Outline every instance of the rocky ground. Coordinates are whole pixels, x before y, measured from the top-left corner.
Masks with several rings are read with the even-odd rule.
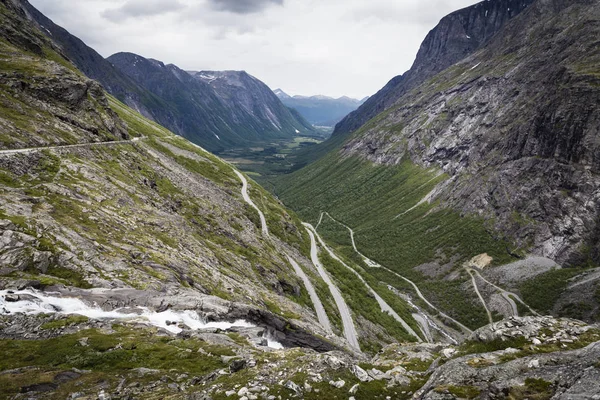
[[[269,400],[298,398],[311,399],[453,399],[457,398],[536,399],[591,398],[598,393],[600,372],[600,328],[579,321],[549,317],[514,317],[479,329],[458,346],[400,343],[388,345],[372,357],[323,347],[320,352],[287,342],[285,349],[268,348],[265,337],[267,327],[193,330],[180,323],[181,332],[175,333],[137,321],[97,320],[80,316],[49,313],[34,315],[4,312],[0,319],[0,389],[4,399],[200,399]],[[105,309],[143,304],[156,309],[189,307],[191,298],[133,291],[109,293],[105,290],[89,292],[89,301],[102,302]],[[241,316],[231,304],[219,299],[203,299],[204,317],[222,318],[219,309]],[[28,300],[27,295],[6,293],[2,300],[7,304]],[[63,292],[82,295],[83,288]],[[33,282],[19,282],[21,286]]]

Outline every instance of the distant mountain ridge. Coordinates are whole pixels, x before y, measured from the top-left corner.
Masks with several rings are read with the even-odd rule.
[[[349,113],[355,110],[369,98],[367,97],[361,100],[355,99],[345,96],[336,99],[332,97],[322,95],[306,96],[297,95],[291,96],[281,89],[277,89],[273,91],[286,106],[296,109],[302,115],[311,123],[316,126],[330,126],[332,127]]]
[[[285,107],[267,87],[255,78],[255,84],[246,86],[247,90],[258,90],[258,93],[245,93],[241,90],[237,91],[237,96],[268,101],[262,110],[256,108],[250,110],[237,108],[243,101],[234,101],[205,82],[194,78],[175,65],[166,65],[161,62],[130,53],[119,53],[105,59],[82,41],[51,21],[27,2],[23,0],[23,5],[30,19],[36,23],[42,32],[60,46],[63,52],[86,76],[99,82],[110,93],[145,116],[213,152],[220,152],[230,148],[251,146],[259,142],[292,137],[299,133],[307,133],[313,130],[310,124]]]

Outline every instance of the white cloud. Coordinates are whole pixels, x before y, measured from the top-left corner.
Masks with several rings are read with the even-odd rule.
[[[215,9],[222,11],[227,11],[235,13],[244,14],[255,13],[261,11],[267,7],[274,4],[281,5],[283,4],[283,0],[209,0],[209,1]]]
[[[103,17],[109,20],[119,22],[132,18],[138,18],[160,16],[169,13],[179,11],[185,8],[185,6],[177,0],[128,0],[128,1],[116,8],[108,9],[101,13]]]
[[[280,87],[291,94],[323,94],[335,96],[347,95],[361,97],[375,93],[390,79],[410,68],[422,40],[444,15],[463,7],[473,4],[474,0],[212,0],[71,0],[30,0],[33,5],[105,56],[121,51],[128,51],[177,65],[186,70],[223,70],[227,69],[246,70],[274,88]]]

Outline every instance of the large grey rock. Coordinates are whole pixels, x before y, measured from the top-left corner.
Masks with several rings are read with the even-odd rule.
[[[483,393],[508,393],[511,387],[524,386],[526,378],[539,379],[554,383],[555,392],[554,399],[569,399],[573,393],[585,398],[590,398],[597,393],[598,383],[598,376],[594,367],[600,355],[600,341],[578,350],[545,354],[537,354],[533,356],[520,358],[507,362],[487,366],[467,362],[476,358],[485,358],[485,355],[471,355],[452,360],[441,366],[435,371],[427,383],[415,395],[415,399],[436,399],[440,397],[433,389],[443,386],[475,386]]]
[[[374,378],[358,365],[352,365],[350,369],[351,371],[356,377],[358,379],[362,382],[367,382],[377,378]]]

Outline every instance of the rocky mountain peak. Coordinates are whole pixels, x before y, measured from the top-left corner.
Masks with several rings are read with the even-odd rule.
[[[369,120],[387,109],[404,94],[414,87],[478,50],[484,45],[509,21],[531,5],[536,0],[486,0],[471,6],[457,11],[443,18],[435,28],[430,31],[422,44],[412,68],[404,74],[394,77],[389,83],[376,94],[368,99],[359,109],[349,115],[336,126],[333,136],[346,134],[359,128]]]
[[[420,48],[410,73],[412,80],[422,80],[414,75],[422,74],[429,75],[434,71],[438,72],[459,61],[473,52],[487,42],[492,37],[511,19],[519,14],[534,2],[534,0],[486,0],[469,7],[459,10],[444,17],[436,27],[427,35]]]
[[[249,74],[245,71],[238,71],[229,70],[225,71],[202,71],[191,74],[197,79],[212,85],[221,84],[242,87],[248,87],[250,82],[260,82],[259,80]]]
[[[273,91],[280,99],[284,99],[292,97],[290,96],[281,89],[279,88]]]

